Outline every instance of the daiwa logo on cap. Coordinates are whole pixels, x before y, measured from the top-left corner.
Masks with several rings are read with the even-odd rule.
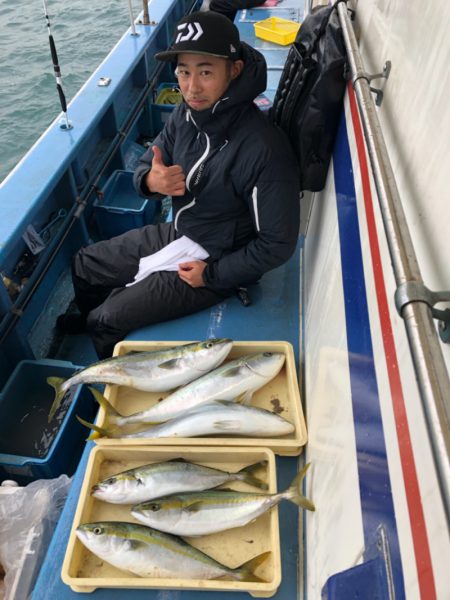
[[[190,40],[195,41],[199,39],[203,34],[203,30],[199,22],[194,22],[192,23],[183,23],[177,26],[178,31],[180,32],[177,37],[175,43],[177,44],[180,42],[188,41]],[[189,28],[187,32],[183,33],[183,29]]]
[[[211,11],[201,12],[197,11],[185,17],[176,25],[173,43],[169,49],[155,54],[156,59],[165,61],[174,60],[178,54],[191,52],[199,54],[203,54],[235,60],[239,56],[240,50],[239,30],[228,18],[221,14]]]

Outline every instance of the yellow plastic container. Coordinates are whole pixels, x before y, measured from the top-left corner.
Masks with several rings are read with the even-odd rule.
[[[271,17],[269,18],[255,23],[254,25],[256,37],[281,45],[290,45],[295,39],[300,26],[297,22],[277,17]]]
[[[263,352],[283,352],[286,357],[285,364],[278,375],[255,393],[252,398],[251,405],[275,412],[295,425],[295,431],[288,435],[275,438],[262,438],[228,437],[224,436],[188,438],[176,437],[159,438],[153,440],[149,438],[123,439],[97,438],[96,442],[100,445],[116,445],[122,443],[126,445],[142,445],[205,446],[218,445],[224,447],[229,446],[268,447],[278,454],[292,456],[299,455],[307,440],[306,426],[302,409],[296,371],[294,353],[291,343],[283,341],[240,341],[234,343],[231,351],[226,360],[230,361],[244,355]],[[127,387],[108,385],[105,389],[105,396],[115,409],[122,414],[127,415],[146,409],[171,393],[155,393],[142,391]],[[133,351],[151,351],[189,342],[156,342],[122,341],[115,346],[114,356],[121,356]],[[105,411],[101,408],[96,422],[99,427],[105,427]]]
[[[281,582],[281,562],[278,517],[276,506],[245,526],[202,537],[187,539],[190,543],[223,564],[233,568],[261,553],[270,551],[271,555],[258,568],[256,573],[264,582],[183,579],[171,578],[143,578],[118,569],[101,560],[89,551],[77,538],[75,531],[80,524],[99,521],[119,521],[138,522],[130,515],[130,505],[120,505],[103,502],[89,495],[92,485],[116,473],[150,463],[182,458],[191,462],[231,472],[235,472],[246,466],[262,461],[267,461],[256,475],[266,482],[270,493],[277,492],[275,455],[268,449],[258,448],[224,448],[210,447],[181,449],[172,447],[97,447],[90,454],[61,573],[62,579],[75,592],[89,593],[99,588],[206,590],[223,591],[245,591],[255,597],[269,597],[275,594]],[[224,487],[242,491],[261,491],[243,482],[231,482]]]
[[[155,100],[155,104],[162,105],[176,105],[180,103],[183,99],[180,90],[176,88],[175,84],[170,87],[165,87],[160,91]]]

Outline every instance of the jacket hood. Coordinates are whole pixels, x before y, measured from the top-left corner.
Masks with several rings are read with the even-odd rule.
[[[243,102],[251,102],[260,94],[265,91],[267,84],[267,65],[264,57],[260,52],[243,42],[241,42],[241,57],[244,62],[244,67],[240,76],[232,81],[224,97],[228,97],[228,100],[223,102],[223,107],[226,108],[226,102],[228,103],[228,107],[237,105]]]
[[[265,59],[261,53],[244,42],[241,42],[241,57],[244,62],[244,67],[240,76],[231,82],[223,97],[212,107],[203,111],[195,111],[186,104],[186,111],[189,111],[192,115],[196,124],[201,127],[212,121],[216,121],[215,117],[230,112],[235,113],[231,109],[245,104],[252,103],[255,98],[260,94],[265,91],[267,84],[267,67]]]

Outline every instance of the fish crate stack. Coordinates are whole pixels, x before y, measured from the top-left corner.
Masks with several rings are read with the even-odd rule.
[[[119,474],[137,467],[179,460],[232,473],[256,465],[256,478],[264,484],[265,492],[260,491],[253,480],[233,479],[225,485],[226,489],[249,493],[276,494],[277,486],[275,455],[295,456],[300,454],[308,438],[300,398],[293,349],[289,343],[283,341],[267,342],[235,341],[222,366],[232,365],[243,357],[259,354],[269,357],[275,353],[284,355],[283,365],[277,374],[253,393],[251,405],[279,415],[291,424],[291,432],[285,435],[265,437],[232,436],[224,430],[218,435],[204,435],[200,437],[97,437],[95,448],[91,451],[62,569],[62,579],[75,592],[90,592],[98,588],[203,590],[218,591],[244,591],[255,597],[271,597],[277,592],[282,576],[277,503],[249,522],[229,529],[190,537],[184,533],[177,533],[189,544],[232,571],[228,577],[215,576],[181,575],[177,567],[173,576],[166,572],[154,572],[138,575],[102,560],[82,542],[80,530],[84,524],[114,522],[132,523],[132,527],[142,526],[134,502],[123,504],[107,501],[92,492],[94,486]],[[100,432],[107,430],[121,431],[110,427],[109,414],[111,407],[114,414],[129,415],[160,405],[163,400],[174,392],[151,392],[120,385],[107,385],[103,394],[110,406],[102,404],[95,425]],[[152,342],[124,341],[115,346],[114,356],[123,357],[131,353],[164,350],[187,342]]]

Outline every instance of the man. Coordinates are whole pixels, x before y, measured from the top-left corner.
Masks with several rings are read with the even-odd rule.
[[[299,224],[299,184],[296,163],[287,139],[282,132],[274,127],[252,102],[266,88],[266,64],[261,54],[239,40],[238,30],[225,16],[212,12],[196,12],[182,19],[178,25],[175,42],[168,51],[157,53],[156,58],[163,61],[177,60],[176,75],[185,101],[175,108],[168,123],[142,158],[133,177],[139,195],[155,199],[172,196],[174,222],[155,226],[150,225],[81,249],[75,257],[73,267],[75,296],[81,315],[64,315],[59,322],[60,328],[77,333],[84,326],[91,335],[100,358],[110,356],[115,344],[130,331],[140,327],[189,314],[213,305],[235,293],[237,287],[258,280],[263,274],[287,261],[296,247]]]

